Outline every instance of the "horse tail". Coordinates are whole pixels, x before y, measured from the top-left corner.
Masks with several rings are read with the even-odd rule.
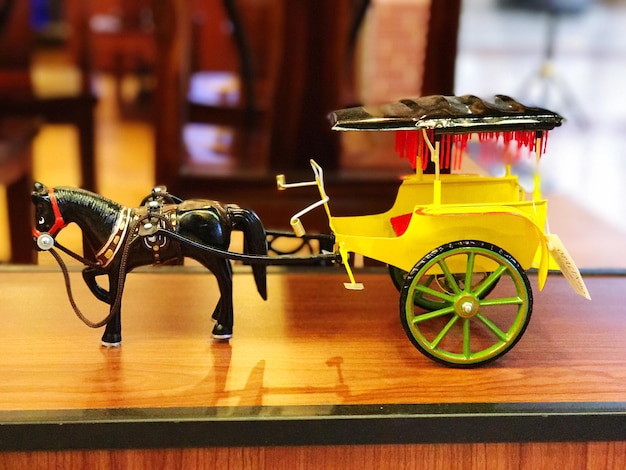
[[[266,234],[265,229],[260,219],[254,211],[241,208],[235,205],[229,205],[227,209],[232,221],[234,229],[242,231],[244,235],[244,253],[254,255],[267,255],[268,251]],[[254,276],[258,292],[265,301],[267,298],[267,287],[266,278],[267,266],[262,263],[251,263]]]

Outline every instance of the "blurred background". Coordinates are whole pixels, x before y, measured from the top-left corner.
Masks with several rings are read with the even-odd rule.
[[[559,234],[581,268],[626,269],[623,244],[626,239],[625,159],[626,97],[621,84],[626,73],[626,2],[615,0],[316,0],[0,0],[0,262],[36,262],[29,249],[32,221],[29,195],[34,179],[51,186],[83,186],[129,206],[136,206],[156,183],[183,197],[203,197],[238,203],[256,210],[267,227],[285,228],[291,215],[312,201],[312,193],[285,196],[275,190],[274,174],[287,173],[290,179],[309,178],[307,160],[314,157],[325,169],[334,213],[374,213],[390,206],[400,175],[411,172],[409,166],[395,155],[392,136],[385,133],[338,134],[330,131],[326,116],[332,109],[428,94],[510,95],[526,104],[544,106],[561,113],[567,122],[551,134],[543,164],[543,190],[550,201],[550,231]],[[70,227],[61,234],[69,248],[80,249],[80,234]],[[322,217],[306,222],[308,229],[328,230]],[[524,183],[533,166],[516,168]],[[26,248],[17,244],[27,238]]]

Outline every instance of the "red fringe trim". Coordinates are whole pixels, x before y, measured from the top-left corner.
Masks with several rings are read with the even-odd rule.
[[[515,152],[502,152],[503,158],[507,159],[503,163],[511,163],[520,159],[524,148],[528,154],[536,151],[536,131],[506,131],[504,132],[492,132],[476,133],[480,142],[492,142],[497,145],[500,141],[507,150],[515,146]],[[423,137],[422,130],[402,130],[396,132],[395,150],[401,158],[408,159],[413,169],[415,169],[419,158],[423,171],[427,167],[430,156],[429,148]],[[463,155],[473,134],[450,134],[441,136],[440,145],[440,168],[445,169],[452,169],[457,170],[461,168]],[[545,153],[548,135],[548,131],[543,131],[540,144],[540,156]],[[433,131],[427,130],[428,137],[433,144]]]

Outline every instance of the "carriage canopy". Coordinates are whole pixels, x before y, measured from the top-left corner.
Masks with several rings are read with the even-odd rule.
[[[505,95],[496,95],[491,102],[472,95],[456,96],[434,95],[401,100],[381,105],[348,108],[335,111],[330,115],[333,130],[404,130],[431,129],[437,134],[450,134],[484,132],[517,131],[536,131],[549,130],[562,124],[563,119],[559,114],[542,108],[526,106]]]
[[[496,95],[491,102],[472,95],[456,96],[433,95],[417,98],[405,99],[381,105],[356,107],[337,110],[329,115],[333,130],[348,131],[396,131],[396,151],[411,162],[414,168],[419,160],[424,168],[427,164],[428,147],[424,137],[432,141],[437,140],[441,147],[440,163],[442,168],[460,167],[461,154],[474,134],[481,140],[500,141],[507,147],[514,141],[518,152],[508,153],[508,158],[517,158],[522,148],[541,153],[545,150],[548,131],[562,124],[563,116],[543,108],[526,106],[506,95]]]

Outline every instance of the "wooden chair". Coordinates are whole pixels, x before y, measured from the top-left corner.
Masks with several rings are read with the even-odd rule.
[[[89,45],[92,52],[90,65],[93,71],[107,74],[113,78],[117,110],[121,119],[149,121],[154,111],[152,105],[153,91],[154,59],[156,52],[154,45],[153,25],[151,13],[151,0],[107,0],[91,3],[89,39]],[[130,75],[136,80],[134,88],[130,94],[124,85],[125,81]]]
[[[69,0],[65,2],[68,22],[74,35],[70,41],[81,76],[80,89],[71,94],[41,96],[36,94],[31,77],[31,62],[35,37],[30,25],[29,12],[29,2],[14,0],[4,0],[5,27],[0,32],[0,107],[4,115],[30,117],[39,116],[47,122],[73,124],[78,130],[82,185],[86,189],[96,190],[95,159],[95,118],[94,113],[97,100],[91,88],[89,72],[89,51],[86,43],[87,13],[87,3],[80,0]]]
[[[268,128],[270,124],[277,67],[281,46],[282,0],[225,0],[221,2],[208,2],[196,0],[189,3],[186,14],[191,34],[187,37],[190,47],[182,52],[183,80],[186,85],[186,95],[182,97],[182,104],[185,115],[183,138],[188,155],[188,164],[194,166],[210,166],[213,172],[230,172],[234,169],[263,167],[267,159],[268,145]],[[224,24],[232,25],[232,34],[224,31]]]
[[[10,119],[0,116],[0,184],[6,187],[9,229],[10,263],[35,263],[36,255],[33,249],[30,233],[31,215],[32,211],[29,194],[32,186],[32,163],[31,142],[37,131],[37,122],[29,119]],[[0,3],[0,35],[4,32],[13,6],[11,2],[5,1]],[[4,77],[4,80],[10,82],[12,86],[20,83],[22,78],[14,74]]]
[[[36,253],[34,249],[31,234],[33,224],[30,194],[32,190],[32,160],[31,145],[38,128],[37,121],[30,119],[0,118],[0,184],[6,187],[8,207],[9,235],[11,254],[10,263],[29,264],[36,262]]]

